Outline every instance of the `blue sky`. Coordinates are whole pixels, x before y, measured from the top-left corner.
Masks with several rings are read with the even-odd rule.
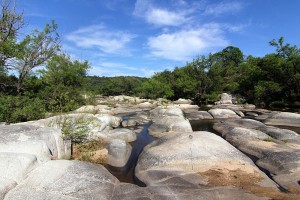
[[[182,66],[200,55],[206,55],[210,52],[217,52],[230,45],[239,47],[245,55],[261,56],[274,52],[274,48],[268,45],[269,41],[284,36],[286,42],[300,47],[300,1],[296,0],[177,0],[22,0],[17,0],[17,8],[24,13],[26,25],[23,31],[24,33],[33,29],[41,29],[54,18],[59,27],[58,31],[60,35],[64,52],[79,60],[88,60],[92,67],[89,72],[90,75],[109,76],[130,75],[148,77],[157,72]]]

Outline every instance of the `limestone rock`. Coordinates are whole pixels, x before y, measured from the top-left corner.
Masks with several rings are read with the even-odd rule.
[[[107,160],[107,164],[108,164],[115,167],[121,167],[125,166],[131,154],[131,149],[132,149],[129,143],[128,143],[123,140],[118,139],[114,139],[107,144],[108,153]]]

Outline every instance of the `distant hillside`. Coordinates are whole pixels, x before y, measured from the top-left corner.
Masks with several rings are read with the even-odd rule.
[[[115,95],[134,95],[137,93],[137,89],[141,84],[147,80],[147,78],[138,77],[132,76],[125,76],[109,77],[89,76],[88,77],[89,79],[85,87],[86,90],[91,91],[97,94],[101,94],[106,96]]]

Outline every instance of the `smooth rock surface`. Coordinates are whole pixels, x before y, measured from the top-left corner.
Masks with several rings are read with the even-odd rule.
[[[114,139],[107,144],[108,153],[107,160],[107,164],[108,164],[115,167],[121,167],[125,166],[128,161],[129,157],[130,157],[132,148],[131,148],[130,144],[122,140],[118,139]]]
[[[218,119],[231,118],[241,118],[233,111],[228,109],[224,109],[214,108],[216,109],[211,109],[208,111],[213,117]]]
[[[190,120],[194,120],[207,119],[213,119],[213,117],[206,111],[194,111],[186,113],[187,118]]]
[[[136,138],[136,133],[132,130],[125,128],[116,128],[118,129],[114,129],[107,132],[106,135],[107,137],[109,137],[104,140],[110,141],[114,139],[119,139],[123,140],[127,142],[131,142],[135,141],[137,137]]]
[[[265,120],[265,124],[270,125],[274,125],[291,126],[300,127],[300,114],[287,112],[282,112],[275,114],[270,116],[270,117]]]
[[[192,132],[192,129],[191,124],[190,124],[188,119],[184,119],[183,117],[175,116],[166,116],[155,120],[150,126],[148,129],[149,133],[149,134],[155,137],[161,137],[162,135],[174,132]]]
[[[115,185],[120,182],[103,167],[104,166],[84,162],[76,161],[59,160],[57,161],[50,161],[42,165],[30,173],[27,179],[12,190],[7,193],[4,199],[7,200],[39,199],[37,200],[46,199],[52,199],[56,200],[61,199],[111,199]]]

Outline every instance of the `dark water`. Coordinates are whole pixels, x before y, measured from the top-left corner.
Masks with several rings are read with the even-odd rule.
[[[143,148],[154,140],[154,139],[148,132],[148,128],[151,124],[151,122],[150,122],[143,124],[143,128],[142,130],[137,136],[137,140],[133,143],[132,150],[130,157],[126,165],[125,166],[120,168],[111,166],[106,164],[107,165],[104,165],[110,172],[122,182],[124,182],[136,184],[140,186],[145,186],[145,184],[140,181],[135,177],[134,172],[139,156],[143,150]]]

